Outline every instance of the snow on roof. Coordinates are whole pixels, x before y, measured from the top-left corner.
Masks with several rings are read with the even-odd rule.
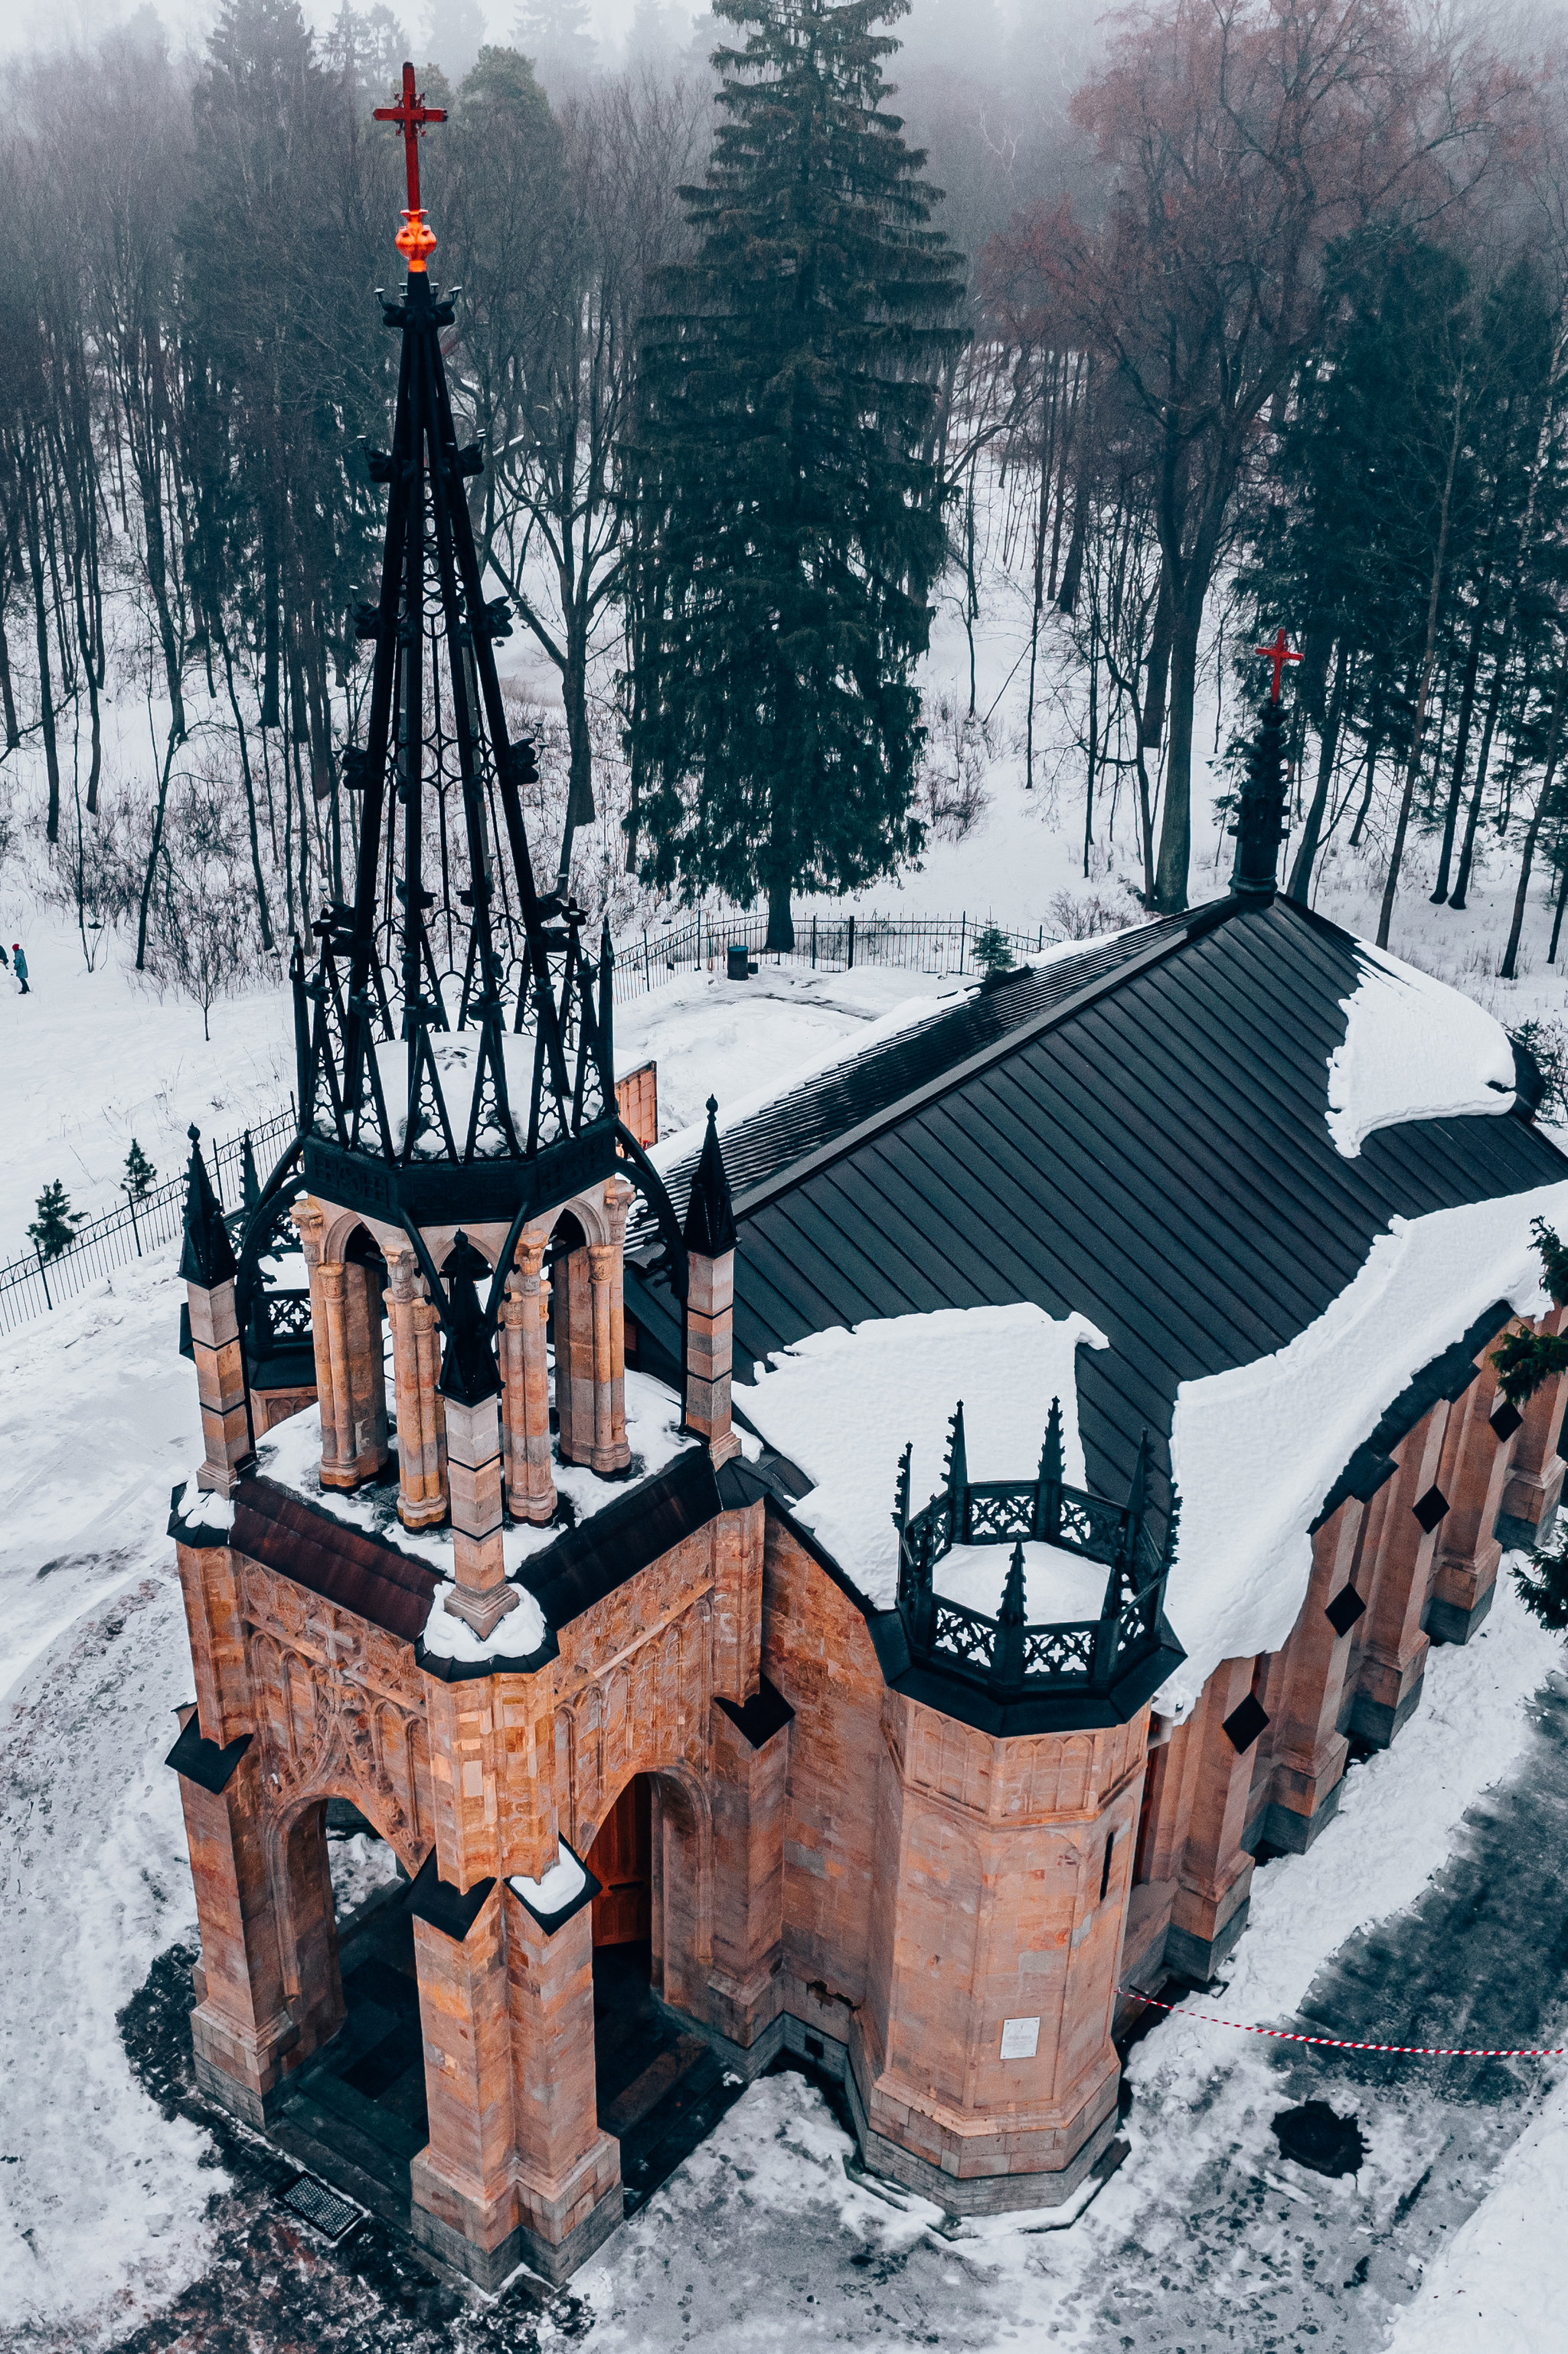
[[[1366,1137],[1376,1129],[1414,1120],[1469,1114],[1507,1113],[1515,1097],[1513,1049],[1501,1024],[1471,998],[1369,944],[1358,941],[1354,951],[1363,977],[1344,1005],[1348,1018],[1347,1034],[1330,1060],[1328,1127],[1338,1150],[1345,1158],[1356,1158]]]
[[[1154,1700],[1160,1713],[1186,1714],[1220,1660],[1278,1649],[1289,1636],[1306,1595],[1312,1564],[1311,1524],[1346,1463],[1403,1388],[1499,1299],[1522,1315],[1540,1315],[1548,1306],[1530,1226],[1537,1214],[1560,1229],[1568,1219],[1568,1181],[1518,1194],[1391,1221],[1351,1282],[1309,1326],[1275,1353],[1179,1386],[1171,1436],[1171,1469],[1182,1507],[1177,1556],[1167,1587],[1166,1616],[1188,1656]]]
[[[744,1412],[769,1444],[798,1465],[816,1484],[793,1509],[874,1606],[890,1608],[896,1595],[897,1543],[892,1518],[899,1458],[912,1441],[911,1499],[918,1511],[941,1484],[950,1418],[962,1399],[970,1478],[1032,1479],[1036,1474],[1052,1397],[1062,1401],[1065,1477],[1071,1485],[1086,1484],[1077,1416],[1075,1354],[1079,1345],[1107,1347],[1105,1336],[1083,1315],[1053,1320],[1034,1304],[1016,1304],[914,1314],[818,1331],[756,1367],[756,1385],[743,1394]]]
[[[789,1096],[809,1081],[841,1066],[853,1062],[872,1049],[921,1022],[950,1009],[955,1001],[975,995],[980,984],[959,982],[935,999],[928,995],[911,997],[829,1044],[820,1052],[756,1088],[720,1106],[716,1123],[720,1138],[770,1105]],[[705,1116],[693,1124],[665,1137],[649,1150],[649,1159],[661,1175],[667,1177],[686,1160],[695,1161],[705,1134]]]

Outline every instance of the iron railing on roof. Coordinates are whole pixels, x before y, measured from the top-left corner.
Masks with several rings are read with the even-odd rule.
[[[991,926],[989,917],[842,916],[802,917],[796,927],[796,947],[784,954],[766,949],[768,914],[719,907],[699,909],[683,923],[647,930],[618,944],[614,981],[615,1001],[619,1005],[670,982],[683,971],[724,971],[730,947],[743,948],[758,960],[828,970],[848,970],[859,965],[877,965],[938,976],[979,974],[974,962],[974,941]],[[1026,932],[995,928],[1014,956],[1037,954],[1058,938],[1041,926]]]
[[[0,1267],[0,1333],[78,1297],[92,1282],[120,1266],[175,1243],[183,1230],[187,1170],[181,1171],[118,1208],[82,1225],[69,1247],[47,1258],[38,1249]],[[245,1147],[249,1140],[259,1174],[264,1182],[269,1162],[297,1132],[297,1114],[291,1094],[288,1109],[249,1130],[207,1148],[205,1156],[220,1206],[230,1215],[243,1206]]]
[[[1173,1500],[1164,1546],[1157,1543],[1146,1519],[1147,1438],[1140,1452],[1128,1500],[1123,1505],[1063,1481],[1060,1402],[1053,1400],[1039,1473],[1033,1480],[971,1482],[968,1474],[962,1405],[954,1416],[942,1490],[917,1513],[909,1509],[909,1448],[901,1459],[895,1521],[899,1532],[898,1608],[913,1659],[1004,1699],[1057,1691],[1106,1695],[1126,1672],[1160,1654],[1163,1639],[1163,1602],[1179,1516]],[[1023,1545],[1037,1542],[1107,1569],[1102,1607],[1095,1619],[1026,1622]],[[988,1614],[938,1593],[935,1572],[955,1546],[1013,1547],[1005,1573],[999,1564],[997,1611]]]

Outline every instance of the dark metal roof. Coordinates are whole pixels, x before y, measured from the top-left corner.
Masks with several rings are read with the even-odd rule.
[[[1079,1411],[1090,1485],[1103,1494],[1125,1490],[1143,1427],[1155,1433],[1163,1472],[1177,1385],[1279,1350],[1351,1282],[1389,1219],[1509,1194],[1568,1176],[1568,1160],[1522,1118],[1475,1116],[1420,1121],[1372,1133],[1354,1161],[1339,1154],[1326,1128],[1328,1063],[1347,1032],[1344,1004],[1363,977],[1352,936],[1282,897],[1262,907],[1228,898],[1012,980],[803,1087],[723,1138],[736,1222],[735,1352],[737,1377],[757,1359],[828,1326],[945,1308],[1033,1300],[1054,1317],[1081,1310],[1107,1334],[1109,1348],[1078,1352]],[[680,1309],[652,1265],[628,1269],[628,1302],[647,1355],[680,1362]],[[676,1172],[670,1189],[680,1209],[690,1176]]]

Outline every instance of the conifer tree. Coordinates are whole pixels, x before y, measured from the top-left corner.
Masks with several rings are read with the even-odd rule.
[[[923,833],[912,809],[922,733],[911,669],[928,640],[927,597],[944,552],[938,475],[929,447],[938,367],[962,337],[948,322],[961,290],[958,260],[927,225],[935,198],[885,101],[882,64],[898,45],[874,27],[905,13],[906,0],[715,0],[715,13],[745,32],[744,47],[715,51],[722,114],[705,186],[681,191],[699,248],[692,262],[662,272],[662,313],[643,325],[643,423],[628,464],[637,504],[632,759],[639,779],[649,882],[768,898],[768,949],[792,948],[791,891],[854,888],[919,850]]]
[[[133,1200],[141,1200],[145,1196],[156,1177],[156,1169],[133,1136],[125,1161],[125,1174],[122,1182],[122,1187]]]
[[[56,1179],[43,1190],[37,1201],[37,1217],[26,1229],[40,1257],[47,1260],[55,1259],[72,1246],[84,1215],[72,1210],[63,1182]]]

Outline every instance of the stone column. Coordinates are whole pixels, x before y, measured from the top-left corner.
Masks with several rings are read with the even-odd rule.
[[[469,1624],[482,1640],[489,1636],[503,1615],[518,1606],[519,1595],[504,1582],[499,1400],[493,1393],[470,1405],[450,1396],[445,1401],[448,1475],[457,1586],[445,1596],[445,1608]]]
[[[1206,1982],[1240,1935],[1246,1917],[1255,1860],[1240,1845],[1247,1823],[1254,1759],[1251,1750],[1239,1754],[1224,1729],[1224,1722],[1250,1693],[1255,1662],[1250,1657],[1224,1660],[1211,1675],[1192,1720],[1172,1739],[1183,1742],[1180,1770],[1191,1776],[1187,1836],[1183,1843],[1165,1952],[1166,1964],[1199,1983]]]
[[[1566,1467],[1558,1450],[1565,1401],[1568,1397],[1568,1376],[1556,1376],[1542,1385],[1524,1409],[1522,1425],[1514,1437],[1508,1477],[1494,1532],[1503,1547],[1529,1547],[1548,1538],[1558,1509]],[[1537,1330],[1560,1332],[1568,1320],[1568,1310],[1553,1310],[1537,1322]]]
[[[588,1247],[591,1294],[593,1373],[594,1443],[588,1458],[592,1469],[602,1476],[626,1469],[631,1457],[624,1424],[624,1360],[620,1356],[619,1380],[616,1372],[617,1361],[614,1306],[619,1251],[611,1245],[593,1245]],[[620,1436],[616,1436],[615,1399],[618,1389],[620,1396]]]
[[[619,2223],[622,2212],[619,2141],[600,2130],[598,2121],[590,1905],[587,1903],[551,1927],[535,1918],[507,1883],[503,1892],[508,1961],[517,2214],[529,2262],[554,2282],[566,2278]]]
[[[507,1504],[515,1519],[542,1526],[553,1518],[556,1508],[550,1443],[546,1320],[550,1286],[541,1271],[546,1238],[542,1231],[529,1230],[521,1236],[499,1320],[503,1397],[504,1476]]]
[[[191,2016],[196,2076],[204,2092],[258,2127],[267,2121],[286,2071],[299,2064],[301,2034],[286,2001],[278,1925],[261,1832],[262,1800],[259,1745],[251,1740],[237,1760],[206,1741],[190,1763],[205,1778],[181,1771],[180,1787],[200,1929],[201,1959],[193,1978],[198,2001]],[[181,1711],[182,1725],[194,1731],[192,1711]]]
[[[410,2163],[414,2238],[489,2289],[497,2286],[522,2257],[516,2225],[511,2037],[501,1883],[482,1884],[479,1906],[436,1883],[433,1894],[454,1902],[426,1904],[422,1873],[413,1898],[415,1948],[429,2115],[429,2143]],[[440,1912],[449,1925],[435,1925],[430,1912]]]
[[[393,1330],[399,1469],[398,1515],[404,1525],[415,1530],[441,1521],[447,1511],[444,1405],[437,1391],[440,1375],[440,1320],[434,1306],[422,1297],[421,1280],[412,1252],[393,1252],[388,1258],[389,1286],[385,1298]]]
[[[379,1477],[389,1458],[386,1402],[381,1291],[369,1266],[352,1259],[344,1266],[344,1332],[351,1430],[357,1476],[361,1481]]]
[[[635,1193],[628,1182],[618,1177],[608,1181],[603,1196],[614,1255],[610,1283],[610,1443],[613,1448],[625,1448],[623,1461],[630,1461],[630,1448],[626,1438],[625,1387],[624,1237],[628,1217]]]
[[[345,1269],[341,1261],[318,1263],[311,1277],[313,1332],[317,1335],[316,1358],[322,1409],[323,1447],[320,1472],[323,1487],[347,1490],[358,1485],[357,1449],[355,1437],[344,1301]],[[324,1389],[320,1383],[324,1355],[328,1378]]]
[[[590,1465],[596,1440],[595,1412],[593,1298],[588,1247],[579,1246],[556,1261],[554,1292],[555,1388],[562,1461]]]
[[[197,1489],[229,1497],[255,1460],[242,1348],[236,1315],[234,1282],[231,1278],[209,1289],[187,1279],[186,1288],[204,1443],[204,1459],[196,1473]]]
[[[1413,1508],[1436,1484],[1449,1407],[1442,1402],[1428,1412],[1393,1451],[1400,1469],[1374,1500],[1384,1503],[1377,1554],[1368,1591],[1368,1606],[1349,1729],[1375,1746],[1387,1746],[1418,1702],[1430,1638],[1422,1629],[1437,1531],[1424,1532]]]
[[[731,1391],[734,1250],[711,1259],[692,1252],[688,1258],[689,1288],[685,1310],[685,1417],[687,1425],[707,1440],[715,1463],[722,1463],[739,1452],[739,1438],[731,1423]]]
[[[1348,1499],[1313,1539],[1313,1571],[1302,1611],[1283,1654],[1273,1708],[1273,1751],[1261,1838],[1272,1846],[1294,1852],[1304,1852],[1336,1812],[1349,1744],[1337,1728],[1351,1656],[1351,1625],[1340,1635],[1326,1615],[1328,1607],[1354,1578],[1367,1509],[1359,1500]]]
[[[714,1846],[709,2021],[734,2044],[749,2051],[781,2009],[783,1991],[783,1847],[789,1758],[788,1711],[770,1691],[743,1708],[718,1702],[713,1714],[711,1796]]]
[[[1499,1403],[1496,1373],[1489,1359],[1495,1342],[1489,1341],[1479,1356],[1480,1372],[1461,1397],[1450,1405],[1436,1482],[1448,1502],[1449,1511],[1436,1531],[1424,1626],[1433,1642],[1464,1642],[1489,1612],[1503,1547],[1494,1533],[1510,1470],[1511,1442],[1499,1440],[1489,1420]]]
[[[310,1292],[312,1338],[322,1436],[322,1474],[324,1485],[346,1484],[328,1473],[336,1473],[339,1465],[340,1419],[336,1393],[335,1364],[331,1337],[327,1277],[336,1277],[341,1302],[341,1267],[329,1270],[321,1259],[326,1222],[317,1202],[310,1198],[295,1204],[289,1214],[299,1231]]]

